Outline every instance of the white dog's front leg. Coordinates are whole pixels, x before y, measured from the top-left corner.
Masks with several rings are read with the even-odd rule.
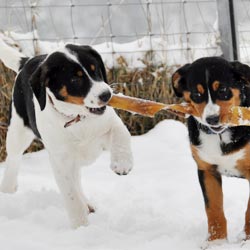
[[[67,211],[73,228],[76,228],[80,226],[88,224],[88,219],[89,209],[86,198],[84,197],[81,186],[81,181],[80,168],[76,166],[71,162],[64,159],[59,159],[61,158],[55,160],[55,157],[51,159],[54,175],[59,188],[63,196]]]
[[[129,132],[118,116],[117,116],[114,124],[111,131],[111,169],[116,173],[120,175],[124,175],[128,174],[131,170],[133,166],[133,159],[131,147],[131,137]]]

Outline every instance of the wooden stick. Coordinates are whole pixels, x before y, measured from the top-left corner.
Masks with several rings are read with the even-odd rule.
[[[223,123],[227,124],[230,126],[250,126],[250,107],[247,107],[233,106],[228,113],[222,122]]]
[[[172,104],[165,104],[133,97],[129,97],[124,95],[119,94],[117,95],[113,95],[109,103],[109,105],[115,108],[130,111],[128,112],[136,113],[141,115],[153,117],[156,113],[162,110],[166,110],[166,111],[177,115],[183,117],[187,115],[200,116],[195,109],[190,103]],[[245,107],[233,106],[228,112],[221,122],[222,123],[229,126],[250,126],[250,107]]]
[[[158,112],[162,110],[166,110],[167,111],[183,117],[187,114],[192,115],[197,115],[194,109],[191,105],[186,103],[178,104],[165,104],[157,102],[142,99],[138,98],[130,97],[123,95],[119,94],[117,95],[113,95],[108,105],[109,105],[115,108],[125,110],[130,112],[152,117]]]

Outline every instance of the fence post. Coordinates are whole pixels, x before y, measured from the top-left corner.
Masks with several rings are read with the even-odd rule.
[[[231,0],[217,0],[218,17],[219,29],[221,37],[221,46],[224,58],[231,61],[240,59],[239,58],[238,40],[237,33],[236,12],[234,7],[234,3],[237,1]]]

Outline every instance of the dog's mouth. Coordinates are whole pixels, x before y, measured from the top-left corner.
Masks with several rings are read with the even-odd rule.
[[[98,115],[102,115],[105,111],[106,110],[106,106],[102,106],[104,107],[96,108],[86,107],[90,113]]]

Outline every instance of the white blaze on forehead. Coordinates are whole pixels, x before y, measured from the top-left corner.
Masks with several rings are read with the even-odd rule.
[[[207,123],[206,122],[206,118],[210,116],[219,116],[220,112],[220,106],[212,102],[212,101],[209,89],[208,90],[208,102],[204,109],[202,117],[203,122]]]
[[[94,108],[102,106],[104,106],[100,104],[100,100],[99,96],[105,92],[109,92],[112,93],[112,90],[108,84],[101,80],[102,81],[96,81],[90,76],[88,72],[85,68],[79,61],[75,53],[65,47],[61,48],[56,52],[62,52],[66,57],[72,61],[77,63],[82,69],[88,78],[91,83],[90,89],[87,95],[84,99],[84,103],[87,107]]]

